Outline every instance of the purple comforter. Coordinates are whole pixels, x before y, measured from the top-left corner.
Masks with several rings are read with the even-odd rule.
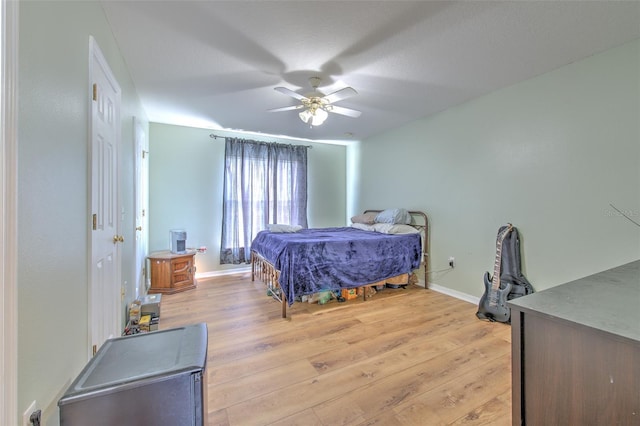
[[[320,291],[357,287],[412,271],[419,268],[422,254],[420,234],[391,235],[361,230],[349,227],[333,228],[304,229],[294,233],[275,233],[268,231],[260,231],[252,243],[251,248],[271,263],[280,273],[280,285],[290,306],[297,296],[316,293]]]

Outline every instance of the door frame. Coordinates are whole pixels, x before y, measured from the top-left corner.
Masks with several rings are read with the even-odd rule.
[[[134,247],[135,255],[135,293],[136,299],[147,294],[148,287],[147,283],[149,274],[146,270],[146,260],[148,253],[148,196],[149,192],[148,175],[148,157],[149,151],[147,133],[142,121],[138,117],[133,117],[134,147],[134,193],[135,239]]]
[[[18,127],[17,110],[18,39],[18,18],[19,2],[15,1],[2,0],[0,11],[0,82],[1,86],[0,117],[0,146],[2,154],[0,164],[1,217],[0,226],[0,319],[2,323],[0,330],[0,424],[18,424],[17,389],[18,350],[17,339],[17,316],[18,312],[17,299],[17,131]]]

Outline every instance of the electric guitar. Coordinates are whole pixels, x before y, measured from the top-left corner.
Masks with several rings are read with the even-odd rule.
[[[509,322],[510,318],[510,308],[506,305],[506,301],[511,289],[511,283],[504,283],[504,288],[500,289],[500,278],[501,262],[502,244],[506,236],[514,227],[509,223],[499,235],[496,241],[496,255],[494,265],[493,277],[490,280],[489,272],[485,272],[484,279],[485,291],[479,303],[479,307],[476,316],[481,319],[487,319],[491,321]]]

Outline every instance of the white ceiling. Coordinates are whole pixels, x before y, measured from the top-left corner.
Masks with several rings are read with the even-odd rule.
[[[473,2],[399,1],[125,1],[103,0],[103,7],[150,121],[199,127],[240,130],[316,140],[361,140],[583,58],[640,37],[640,1],[477,1]],[[326,94],[351,85],[359,94],[336,104],[363,111],[359,119],[332,114],[321,127],[310,128],[297,118],[297,111],[266,112],[270,109],[299,103],[273,89],[281,85],[303,94],[312,91],[307,78],[319,75],[323,80],[320,90]]]

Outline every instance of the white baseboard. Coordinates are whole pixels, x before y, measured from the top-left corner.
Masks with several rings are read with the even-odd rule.
[[[480,298],[445,287],[439,285],[434,283],[429,283],[428,288],[435,291],[473,304],[478,305]]]
[[[217,277],[231,275],[248,273],[251,272],[251,266],[246,266],[244,267],[232,268],[224,270],[212,271],[200,273],[196,273],[195,278],[197,279],[201,279]]]

